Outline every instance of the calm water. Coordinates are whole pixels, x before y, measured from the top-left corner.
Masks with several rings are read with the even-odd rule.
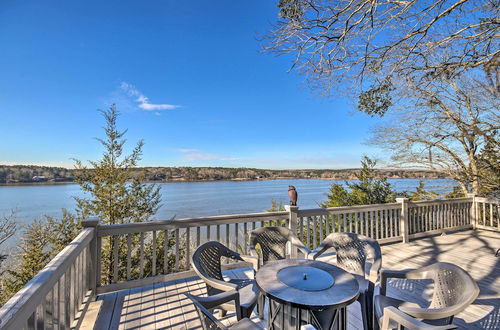
[[[296,179],[292,180],[234,181],[161,183],[162,205],[154,219],[168,219],[174,217],[179,218],[226,214],[260,212],[269,209],[273,199],[279,202],[288,203],[287,191],[289,185],[294,185],[299,193],[298,204],[301,208],[314,208],[326,199],[325,195],[333,182],[343,183],[344,181],[305,179]],[[11,210],[15,211],[18,222],[29,223],[43,215],[60,216],[62,208],[74,209],[75,203],[72,196],[85,196],[77,184],[60,184],[58,185],[40,185],[0,186],[0,216],[10,214]],[[453,184],[452,180],[442,179],[429,179],[425,181],[427,189],[443,193],[450,191]],[[414,191],[420,181],[415,179],[388,179],[397,192]]]

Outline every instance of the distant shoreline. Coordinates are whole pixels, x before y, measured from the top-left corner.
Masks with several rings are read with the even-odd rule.
[[[202,182],[225,181],[246,181],[292,179],[346,180],[355,180],[361,169],[316,169],[282,170],[247,168],[203,167],[142,167],[131,170],[130,179],[144,174],[145,182],[157,183],[166,182]],[[0,185],[45,185],[70,184],[75,182],[76,170],[56,167],[20,165],[0,165]],[[376,169],[377,178],[418,179],[441,179],[449,177],[443,173],[435,171],[415,169]]]
[[[159,183],[187,183],[210,182],[232,182],[255,181],[261,181],[284,180],[317,180],[332,181],[357,180],[357,178],[344,179],[334,178],[311,178],[289,177],[279,177],[275,178],[253,179],[238,179],[240,178],[232,179],[210,180],[195,180],[191,181],[185,180],[152,181],[143,181],[146,183],[156,184]],[[31,186],[49,186],[72,185],[77,185],[76,181],[49,182],[51,181],[41,182],[36,182],[31,182],[5,183],[0,183],[0,187]],[[406,179],[410,180],[419,179],[426,179],[431,180],[436,179],[450,179],[447,177],[432,178],[410,177],[390,177],[389,179]]]

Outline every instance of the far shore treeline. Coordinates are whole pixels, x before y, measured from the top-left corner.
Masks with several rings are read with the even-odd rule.
[[[142,175],[145,170],[145,181],[156,182],[189,181],[245,180],[293,179],[323,179],[346,180],[356,179],[356,175],[360,173],[360,169],[314,169],[292,170],[279,170],[248,168],[202,167],[142,167],[132,172],[132,178]],[[5,184],[52,182],[73,182],[77,174],[76,170],[59,167],[55,167],[28,165],[0,165],[0,183]],[[412,169],[376,169],[378,178],[424,178],[428,179],[447,178],[446,174],[435,171]]]

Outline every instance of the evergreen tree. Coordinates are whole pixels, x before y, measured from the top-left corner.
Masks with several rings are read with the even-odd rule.
[[[500,140],[497,136],[496,130],[494,133],[489,136],[485,145],[481,151],[478,158],[479,178],[480,186],[479,193],[481,196],[497,198],[500,197]]]
[[[439,197],[439,194],[433,191],[427,190],[425,188],[425,184],[423,180],[419,180],[419,186],[417,187],[415,192],[411,192],[406,194],[408,198],[412,201],[431,200],[435,199]]]
[[[76,237],[80,229],[80,225],[75,216],[65,209],[63,209],[62,217],[58,218],[45,215],[42,219],[35,219],[33,223],[27,226],[21,237],[21,243],[16,254],[11,255],[7,261],[8,267],[4,267],[0,272],[1,276],[0,287],[0,307],[18,291],[30,280],[54,257]]]
[[[117,224],[146,221],[159,209],[161,200],[160,187],[154,184],[144,183],[145,171],[137,172],[137,166],[142,154],[143,140],[139,141],[136,146],[129,155],[123,155],[123,149],[126,141],[123,137],[127,131],[119,131],[117,127],[117,119],[119,114],[114,104],[106,111],[101,111],[106,122],[104,139],[97,139],[105,149],[101,159],[97,161],[89,161],[90,167],[84,165],[82,161],[76,160],[76,181],[89,197],[75,197],[77,204],[77,215],[81,220],[91,216],[96,216],[100,218],[103,224]],[[111,280],[113,272],[112,236],[103,241],[102,252],[102,280],[108,284]],[[120,238],[119,245],[118,269],[122,269],[126,262],[126,241]],[[137,246],[138,235],[133,235],[133,244]],[[120,274],[120,279],[123,279],[124,274]],[[134,252],[134,264],[136,257]]]
[[[362,169],[356,176],[358,181],[353,183],[345,182],[346,188],[340,184],[334,183],[330,188],[327,201],[321,204],[321,207],[333,207],[357,205],[364,205],[394,202],[396,194],[395,192],[385,178],[377,180],[375,166],[376,166],[376,162],[365,155],[361,161]]]
[[[48,235],[50,232],[46,224],[43,220],[35,220],[32,224],[28,225],[22,237],[19,252],[16,256],[16,263],[2,274],[2,294],[0,298],[0,305],[2,305],[19,290],[30,280],[50,261],[51,251],[48,245]]]
[[[143,183],[145,172],[132,176],[132,172],[137,166],[142,154],[143,140],[139,141],[130,155],[123,156],[123,148],[126,141],[123,137],[126,131],[118,131],[116,122],[119,114],[114,104],[109,110],[101,112],[106,122],[105,133],[106,139],[97,139],[105,149],[101,160],[95,161],[89,161],[90,167],[84,165],[82,161],[75,159],[77,172],[76,181],[80,186],[90,197],[86,198],[75,197],[77,204],[77,214],[81,219],[91,216],[98,216],[106,224],[112,224],[145,221],[159,209],[161,198],[160,187],[156,185]]]

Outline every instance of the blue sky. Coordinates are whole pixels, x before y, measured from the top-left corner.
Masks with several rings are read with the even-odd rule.
[[[364,144],[377,120],[355,111],[351,102],[341,96],[328,99],[321,98],[307,89],[301,76],[288,71],[291,64],[290,57],[262,53],[258,39],[277,18],[276,0],[214,1],[25,1],[1,0],[0,9],[0,164],[39,164],[71,167],[73,157],[85,160],[99,158],[102,148],[94,138],[102,136],[103,119],[97,110],[116,102],[120,114],[119,127],[126,129],[129,148],[139,139],[145,139],[142,166],[211,166],[277,168],[335,168],[358,167],[362,154],[384,158],[381,151]]]

